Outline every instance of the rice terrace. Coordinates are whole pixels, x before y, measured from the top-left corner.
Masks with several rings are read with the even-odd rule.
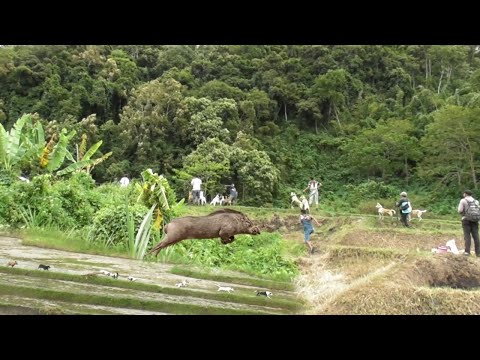
[[[477,234],[480,217],[480,45],[74,45],[0,45],[0,314],[24,315],[74,314],[157,315],[480,315],[480,241]]]
[[[286,259],[291,259],[298,268],[298,274],[290,281],[278,281],[223,269],[209,270],[178,264],[134,260],[125,258],[72,252],[33,246],[38,240],[28,235],[23,243],[16,238],[2,237],[0,243],[0,259],[6,263],[8,259],[16,259],[18,265],[14,267],[1,267],[1,313],[76,314],[477,314],[480,280],[480,262],[475,258],[451,254],[432,254],[431,249],[445,240],[459,236],[456,223],[442,220],[426,220],[413,229],[403,229],[398,221],[379,224],[376,216],[341,216],[318,215],[322,224],[313,240],[319,251],[313,255],[305,254],[296,214],[289,210],[272,210],[259,211],[255,221],[263,230],[283,239],[282,252]],[[254,296],[257,290],[270,290],[273,294],[272,298]],[[119,272],[119,279],[114,279],[101,273],[102,269]],[[48,271],[37,270],[37,263],[48,263],[53,267]],[[219,285],[235,288],[233,293],[217,292]],[[175,286],[184,280],[188,281],[186,287]],[[195,212],[208,210],[204,208],[195,208]],[[217,240],[213,246],[223,246]],[[239,238],[238,242],[251,240]],[[126,279],[131,275],[136,281]]]

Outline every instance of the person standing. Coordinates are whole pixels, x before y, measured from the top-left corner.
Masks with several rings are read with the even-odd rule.
[[[308,248],[310,254],[314,253],[315,249],[311,243],[311,234],[315,231],[313,227],[312,220],[314,220],[320,227],[320,225],[316,219],[314,218],[309,214],[307,214],[306,210],[302,209],[301,212],[300,218],[300,222],[303,226],[304,234],[304,241]]]
[[[238,195],[238,193],[236,189],[234,184],[232,183],[229,190],[229,195],[231,200],[231,204],[233,205],[235,200],[237,199]]]
[[[396,201],[396,205],[399,209],[400,214],[402,223],[407,227],[411,227],[410,223],[409,222],[409,214],[411,213],[412,209],[411,204],[407,196],[407,192],[401,192],[400,196],[400,200]]]
[[[201,178],[195,177],[191,180],[192,189],[193,203],[194,204],[199,204],[200,202],[200,194],[202,182]]]
[[[315,204],[315,207],[318,208],[319,196],[319,189],[322,185],[322,184],[314,179],[314,177],[311,177],[309,182],[307,186],[304,190],[304,192],[308,190],[309,190],[309,205],[312,206],[312,204]]]
[[[479,204],[478,200],[474,199],[470,190],[464,190],[463,197],[460,201],[458,207],[458,213],[462,215],[462,225],[464,236],[464,240],[465,246],[464,255],[469,256],[471,247],[471,237],[473,237],[474,243],[475,253],[477,257],[480,257],[480,243],[479,239],[478,218],[480,215],[480,211]]]
[[[125,174],[125,176],[121,178],[119,182],[120,182],[120,186],[122,187],[126,187],[128,186],[130,181],[128,177]]]

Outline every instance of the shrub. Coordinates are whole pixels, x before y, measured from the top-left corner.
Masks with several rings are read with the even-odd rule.
[[[92,242],[100,242],[109,246],[121,244],[125,244],[126,247],[128,243],[127,210],[126,204],[122,205],[115,205],[102,208],[93,218],[93,228],[89,235],[89,240]],[[133,216],[136,234],[148,210],[145,206],[138,204],[128,207],[128,210]]]

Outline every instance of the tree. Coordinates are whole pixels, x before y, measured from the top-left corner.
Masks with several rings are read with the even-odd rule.
[[[445,184],[455,181],[460,189],[467,186],[472,186],[476,189],[478,188],[477,173],[479,169],[478,159],[480,158],[480,124],[478,120],[480,116],[480,109],[476,108],[470,109],[452,105],[449,105],[434,114],[434,122],[427,125],[425,137],[421,141],[421,145],[426,155],[420,164],[419,169],[420,175],[426,179],[432,181],[438,181]]]
[[[418,140],[412,135],[413,131],[413,125],[407,120],[392,120],[394,119],[377,124],[376,128],[364,130],[356,136],[348,140],[341,148],[344,154],[342,160],[346,167],[353,174],[360,177],[371,176],[380,176],[383,180],[390,179],[394,176],[400,176],[404,177],[408,180],[411,172],[409,164],[413,162],[419,158],[421,154],[417,147]]]

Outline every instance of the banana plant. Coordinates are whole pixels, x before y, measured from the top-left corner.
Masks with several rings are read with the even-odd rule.
[[[86,151],[87,136],[83,133],[81,143],[76,145],[77,154],[76,155],[76,160],[69,151],[66,152],[66,158],[72,162],[74,162],[62,170],[57,172],[58,177],[59,176],[76,171],[85,171],[89,174],[95,166],[101,163],[107,159],[112,155],[112,152],[108,152],[99,158],[95,159],[90,159],[97,151],[104,141],[102,140],[99,141],[92,146]]]
[[[163,176],[155,173],[149,168],[141,173],[143,180],[143,184],[141,185],[137,183],[136,186],[140,193],[138,200],[143,202],[147,206],[152,208],[152,212],[154,211],[155,216],[154,229],[160,230],[163,224],[164,217],[164,213],[170,209],[166,194],[165,186],[162,184]]]
[[[0,162],[4,169],[11,172],[17,164],[18,165],[22,160],[28,148],[28,147],[24,140],[22,133],[24,127],[26,123],[31,122],[31,118],[29,114],[25,114],[20,118],[18,119],[10,131],[6,131],[2,124],[0,124]]]
[[[51,173],[59,169],[63,165],[65,158],[69,152],[67,148],[70,141],[76,133],[76,130],[73,130],[67,133],[67,129],[63,128],[60,134],[58,142],[55,145],[55,135],[51,138],[49,142],[44,148],[40,156],[40,167]]]

